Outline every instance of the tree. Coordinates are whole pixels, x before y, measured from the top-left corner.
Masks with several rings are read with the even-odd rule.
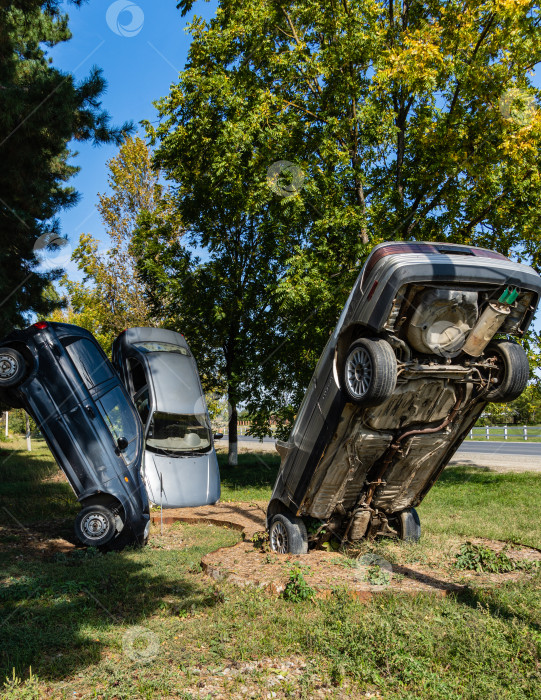
[[[156,161],[178,185],[175,195],[175,210],[186,229],[185,240],[179,239],[178,230],[147,214],[142,215],[135,242],[140,262],[138,268],[154,312],[162,314],[164,325],[184,333],[197,359],[204,389],[227,392],[229,408],[229,464],[237,465],[237,421],[239,404],[264,387],[268,372],[263,361],[282,329],[268,298],[275,287],[288,252],[283,246],[280,231],[271,232],[268,225],[270,195],[265,182],[254,180],[251,154],[239,147],[235,167],[218,157],[202,177],[198,176],[198,153],[206,120],[215,118],[215,106],[203,107],[208,95],[201,83],[187,95],[183,113],[179,118],[173,144],[166,142],[156,155]],[[222,90],[223,108],[233,108],[234,93]],[[187,242],[201,252],[202,259],[197,257],[185,246]]]
[[[428,3],[315,0],[249,0],[243,3],[221,0],[216,17],[208,22],[196,18],[191,28],[193,37],[187,69],[169,96],[157,104],[162,122],[151,134],[161,142],[157,158],[181,186],[220,199],[232,181],[246,182],[244,154],[251,153],[251,184],[263,181],[268,167],[277,160],[290,160],[303,175],[302,187],[286,206],[270,206],[267,224],[278,232],[287,230],[292,247],[278,286],[265,295],[283,332],[269,348],[283,347],[272,361],[293,387],[292,407],[296,404],[349,292],[361,263],[376,242],[393,239],[440,240],[487,246],[541,267],[539,146],[541,141],[539,93],[531,84],[531,72],[541,56],[540,8],[526,0],[446,1]],[[194,0],[181,0],[178,6],[185,14]],[[188,143],[186,133],[197,130],[199,141]],[[247,198],[236,203],[246,214],[249,210]],[[263,408],[267,418],[272,410],[272,397]]]
[[[126,327],[146,325],[150,322],[150,313],[143,286],[137,277],[137,258],[133,250],[132,237],[137,225],[137,218],[144,213],[163,220],[167,215],[168,192],[159,183],[159,173],[155,173],[151,166],[151,157],[145,142],[139,137],[125,139],[117,156],[108,161],[110,194],[99,194],[98,209],[109,240],[110,248],[104,253],[99,253],[99,241],[88,234],[82,234],[72,257],[84,275],[83,282],[76,282],[63,277],[63,283],[68,293],[68,308],[64,311],[56,311],[50,319],[74,323],[90,330],[108,353],[116,336]]]
[[[79,170],[69,163],[71,153],[67,145],[72,139],[100,143],[118,143],[133,126],[111,127],[109,115],[100,107],[100,98],[106,83],[97,67],[92,69],[88,78],[78,83],[70,73],[63,73],[51,65],[46,49],[71,39],[67,15],[60,13],[60,0],[17,0],[0,3],[0,155],[2,162],[0,177],[0,304],[1,308],[0,335],[4,335],[14,326],[27,324],[29,312],[47,314],[57,303],[42,293],[50,282],[60,277],[61,270],[39,271],[39,249],[62,244],[58,222],[54,217],[60,210],[76,204],[77,192],[65,183]],[[83,0],[73,0],[76,6]]]

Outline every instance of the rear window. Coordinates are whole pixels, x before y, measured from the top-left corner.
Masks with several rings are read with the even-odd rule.
[[[152,352],[171,352],[187,356],[191,355],[188,350],[182,346],[166,342],[149,341],[147,342],[142,342],[134,343],[134,347],[140,351],[145,353]]]
[[[99,346],[87,338],[79,338],[66,345],[66,350],[77,370],[87,388],[91,389],[115,377],[115,375],[105,355]]]

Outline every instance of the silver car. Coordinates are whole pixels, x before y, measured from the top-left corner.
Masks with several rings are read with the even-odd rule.
[[[415,507],[421,502],[489,402],[507,402],[518,398],[529,380],[529,365],[524,349],[511,338],[523,336],[532,320],[541,292],[541,278],[531,267],[513,262],[496,252],[465,246],[434,243],[387,243],[376,246],[362,268],[335,328],[321,356],[287,442],[276,445],[283,458],[266,515],[272,550],[299,554],[331,537],[343,543],[367,536],[388,535],[416,541],[420,536],[420,523]]]
[[[208,412],[195,360],[183,335],[172,331],[154,328],[131,328],[121,333],[113,344],[113,362],[134,402],[144,427],[145,436],[144,477],[150,501],[168,508],[214,504],[220,498],[220,477]]]

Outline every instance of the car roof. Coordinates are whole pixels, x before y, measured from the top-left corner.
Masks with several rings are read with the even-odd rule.
[[[170,352],[151,352],[144,355],[144,359],[150,372],[154,389],[155,410],[168,413],[178,413],[182,414],[203,413],[207,412],[206,404],[202,391],[195,362],[192,357]]]

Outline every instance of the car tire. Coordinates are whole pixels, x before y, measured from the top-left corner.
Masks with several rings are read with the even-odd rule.
[[[288,514],[278,514],[273,517],[270,525],[269,532],[270,546],[272,551],[281,554],[286,554],[305,555],[308,551],[308,539],[306,527],[302,519]]]
[[[497,355],[499,368],[498,377],[498,383],[494,389],[488,392],[486,399],[491,402],[506,403],[514,400],[520,396],[525,389],[529,379],[530,371],[527,355],[522,346],[508,340],[495,340],[490,343],[485,351],[485,356]]]
[[[416,543],[420,540],[421,534],[421,526],[419,517],[416,509],[412,507],[401,512],[396,517],[395,525],[400,539],[409,542]]]
[[[343,388],[347,399],[351,403],[369,406],[379,405],[389,399],[393,393],[396,386],[397,376],[397,363],[395,354],[391,346],[387,341],[377,338],[362,338],[355,341],[349,348],[344,363],[342,375]]]
[[[26,363],[24,357],[15,349],[8,347],[2,347],[0,350],[0,388],[13,388],[20,384],[26,373]]]
[[[117,531],[116,524],[115,515],[108,507],[97,504],[93,504],[85,507],[80,511],[75,520],[74,528],[77,539],[84,545],[89,546],[101,547],[109,543],[115,536]]]

